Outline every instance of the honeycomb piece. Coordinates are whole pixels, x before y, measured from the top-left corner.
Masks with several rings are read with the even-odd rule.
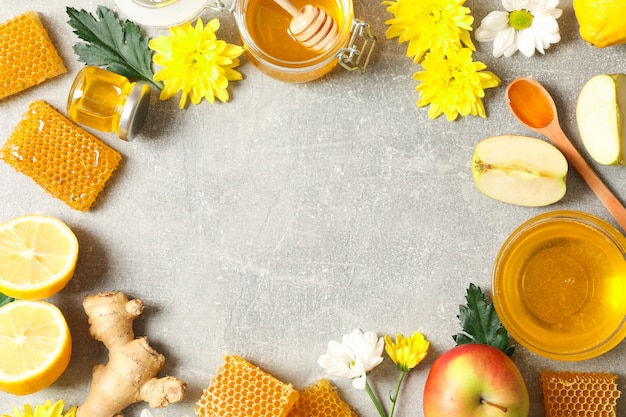
[[[121,155],[94,136],[74,124],[44,101],[34,101],[0,151],[0,157],[17,171],[28,176],[53,196],[62,200],[73,209],[87,212],[121,160]]]
[[[0,24],[0,99],[41,83],[46,80],[67,72],[66,68],[50,39],[36,12],[29,11],[10,20]]]
[[[616,416],[616,402],[620,396],[620,392],[617,387],[617,376],[609,373],[554,372],[546,371],[541,374],[541,383],[543,394],[543,399],[547,417],[612,417]]]
[[[225,359],[225,364],[220,368],[212,379],[210,385],[205,391],[195,407],[195,414],[199,417],[285,417],[298,398],[299,393],[289,384],[284,383],[238,356],[228,355]]]
[[[301,392],[296,403],[289,413],[287,417],[359,417],[350,407],[350,406],[341,399],[335,389],[327,379],[323,379],[311,385]]]

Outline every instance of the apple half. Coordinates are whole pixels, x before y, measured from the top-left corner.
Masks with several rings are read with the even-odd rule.
[[[626,119],[626,74],[599,74],[588,80],[581,90],[577,101],[576,114],[577,123],[582,142],[589,154],[596,162],[606,165],[624,165],[624,149],[626,141],[626,129],[623,128],[623,124]]]
[[[485,195],[496,200],[515,205],[536,207],[549,205],[558,201],[565,195],[568,166],[567,160],[555,146],[543,140],[531,137],[514,135],[503,135],[490,137],[482,140],[476,145],[472,163],[474,182],[477,189]]]

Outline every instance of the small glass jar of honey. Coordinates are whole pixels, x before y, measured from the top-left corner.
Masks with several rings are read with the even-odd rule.
[[[274,0],[234,0],[227,6],[220,0],[114,0],[124,13],[137,23],[155,27],[166,27],[178,25],[199,16],[204,8],[234,14],[246,54],[252,63],[264,73],[281,81],[301,83],[311,81],[322,77],[338,65],[350,71],[358,70],[364,73],[377,38],[372,35],[366,22],[354,18],[352,0],[289,0],[293,7],[301,10],[308,5],[314,6],[328,15],[336,23],[337,34],[332,43],[322,51],[313,50],[304,46],[290,31],[292,16]]]
[[[70,90],[67,103],[67,111],[69,118],[78,123],[106,132],[115,132],[121,139],[130,140],[134,138],[139,131],[145,120],[149,106],[151,91],[148,83],[141,81],[131,82],[124,76],[93,66],[87,66],[78,73]]]

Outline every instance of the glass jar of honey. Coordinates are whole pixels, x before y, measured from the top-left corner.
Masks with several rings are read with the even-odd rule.
[[[289,0],[295,8],[300,9],[307,5],[315,6],[327,14],[336,24],[338,33],[331,44],[322,51],[311,50],[298,41],[290,31],[291,16],[274,0],[234,0],[230,6],[226,6],[221,0],[115,0],[118,6],[135,22],[155,27],[166,27],[180,24],[199,16],[203,7],[222,12],[230,12],[234,15],[246,54],[252,63],[264,73],[281,81],[302,83],[317,79],[325,75],[338,65],[350,71],[358,70],[364,73],[376,42],[366,22],[354,18],[352,0]]]
[[[130,140],[134,138],[139,131],[145,120],[149,106],[151,91],[148,83],[141,81],[131,82],[124,76],[93,66],[87,66],[78,73],[70,89],[67,104],[67,111],[69,118],[78,123],[106,132],[115,132],[121,139]]]
[[[323,10],[334,20],[338,27],[338,36],[329,48],[321,52],[312,51],[296,40],[289,30],[291,18],[274,0],[236,0],[235,16],[246,52],[252,63],[269,76],[283,81],[294,82],[308,82],[319,78],[326,74],[338,64],[349,70],[360,69],[364,71],[376,39],[369,32],[369,27],[363,22],[354,20],[352,0],[317,0],[314,5]],[[364,48],[355,53],[353,36],[361,36],[364,40]],[[311,0],[292,0],[291,3],[298,8],[311,4]]]

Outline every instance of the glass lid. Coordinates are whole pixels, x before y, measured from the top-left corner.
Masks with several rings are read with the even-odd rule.
[[[131,20],[141,25],[153,27],[169,27],[178,25],[188,21],[200,14],[207,4],[207,0],[114,0],[121,11]]]

